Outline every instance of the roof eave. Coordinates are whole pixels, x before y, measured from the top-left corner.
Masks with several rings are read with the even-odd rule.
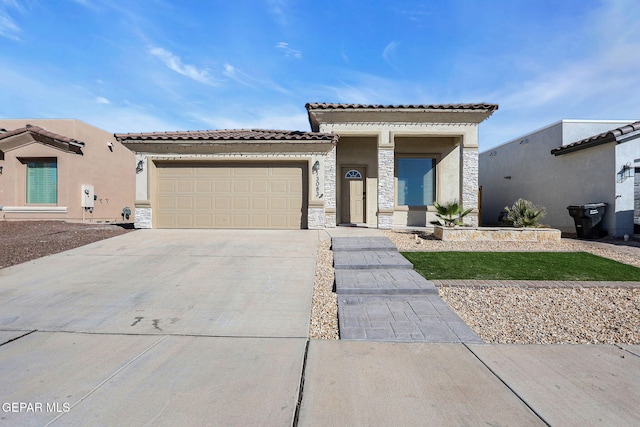
[[[551,154],[557,156],[574,152],[604,144],[615,141],[615,138],[609,136],[580,144],[564,146],[556,148],[551,150]]]

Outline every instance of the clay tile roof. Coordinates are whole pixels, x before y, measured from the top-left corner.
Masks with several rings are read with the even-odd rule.
[[[391,105],[369,104],[351,104],[329,103],[307,103],[305,107],[307,110],[316,109],[330,109],[353,110],[359,109],[382,110],[415,109],[413,110],[487,110],[494,111],[498,109],[498,104],[487,104],[483,103],[477,104],[431,104],[409,105]]]
[[[615,141],[622,136],[635,132],[640,132],[640,120],[609,131],[601,133],[579,141],[556,148],[551,150],[551,154],[559,155],[602,144]]]
[[[85,143],[71,138],[48,131],[45,129],[38,126],[34,126],[27,123],[24,127],[9,131],[5,131],[4,133],[0,133],[0,140],[24,133],[30,133],[35,136],[40,136],[48,138],[58,142],[62,142],[74,145],[83,146],[85,145]]]
[[[291,142],[302,141],[336,142],[338,138],[337,134],[326,133],[297,131],[277,130],[244,129],[242,130],[212,130],[190,131],[162,132],[134,133],[127,133],[115,134],[116,139],[120,141],[147,141],[151,140],[170,141],[198,140],[215,141],[287,141]]]
[[[85,144],[84,142],[65,136],[48,131],[46,129],[28,124],[27,123],[24,127],[0,133],[0,141],[6,140],[14,136],[29,133],[34,140],[44,144],[50,145],[66,151],[71,151],[82,155],[82,148]]]

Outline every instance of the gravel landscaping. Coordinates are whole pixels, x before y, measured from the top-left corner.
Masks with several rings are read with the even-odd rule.
[[[438,284],[440,295],[477,334],[487,343],[518,343],[527,344],[572,343],[578,344],[593,343],[640,344],[640,287],[541,288],[537,287],[473,286],[467,287],[449,286],[444,281]],[[443,242],[434,238],[432,233],[421,231],[384,231],[401,252],[420,251],[583,251],[631,265],[640,267],[640,243],[609,240],[591,242],[563,238],[560,243],[497,242]],[[337,314],[337,300],[333,291],[333,273],[329,240],[319,242],[310,336],[319,339],[338,339]]]

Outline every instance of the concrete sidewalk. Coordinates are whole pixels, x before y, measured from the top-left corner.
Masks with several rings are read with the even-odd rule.
[[[518,426],[582,426],[589,425],[618,426],[638,426],[640,422],[640,346],[582,345],[513,345],[390,343],[354,341],[311,341],[307,362],[304,391],[299,420],[301,426],[336,426],[407,425],[462,426],[491,425]]]

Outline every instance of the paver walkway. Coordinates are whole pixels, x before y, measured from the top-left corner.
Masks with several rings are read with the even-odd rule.
[[[483,342],[438,295],[436,286],[414,271],[410,262],[400,254],[394,244],[387,237],[333,237],[332,242],[336,283],[336,291],[338,295],[338,314],[341,340],[364,340],[443,343],[479,343]]]

